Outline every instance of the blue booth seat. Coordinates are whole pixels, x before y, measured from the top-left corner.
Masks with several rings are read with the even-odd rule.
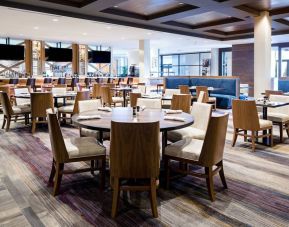
[[[289,92],[289,80],[284,79],[282,80],[278,80],[278,90],[280,90],[284,92]]]
[[[165,80],[165,84],[166,88],[171,89],[177,89],[179,85],[198,86],[203,86],[219,88],[224,88],[221,90],[210,93],[212,97],[216,97],[217,101],[217,107],[219,108],[223,108],[228,109],[232,107],[232,100],[238,98],[239,98],[240,90],[240,82],[239,78],[232,78],[224,77],[220,78],[220,77],[216,78],[212,77],[211,78],[205,77],[206,78],[200,77],[166,77]]]

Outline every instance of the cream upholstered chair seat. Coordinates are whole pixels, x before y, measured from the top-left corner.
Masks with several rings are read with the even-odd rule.
[[[59,111],[65,113],[69,113],[73,112],[74,106],[75,105],[66,105],[68,106],[63,106],[58,108]]]
[[[30,106],[31,102],[30,104],[30,99],[16,98],[16,105],[19,106],[23,106],[25,105]],[[30,93],[29,88],[15,88],[14,91],[15,96],[20,95],[26,93]]]
[[[208,97],[208,101],[211,102],[216,102],[216,97]]]
[[[115,103],[119,103],[123,102],[123,97],[112,97],[112,101]]]
[[[186,127],[181,129],[175,130],[168,132],[169,136],[168,136],[170,141],[178,141],[187,138],[193,138],[201,140],[204,140],[206,132],[206,130],[204,130],[192,127]]]
[[[276,122],[285,122],[289,121],[289,112],[288,114],[280,113],[271,113],[269,114],[271,115],[267,116],[268,120]]]
[[[198,161],[201,153],[204,141],[202,140],[187,138],[184,139],[179,141],[178,141],[165,148],[165,154],[171,156],[192,160]]]
[[[81,137],[79,138],[69,138],[64,140],[67,151],[69,158],[78,158],[91,156],[104,155],[106,154],[105,150],[107,150],[103,146],[99,144],[95,138],[89,137]]]
[[[263,128],[272,127],[272,121],[268,120],[259,119],[260,128],[262,129]]]
[[[16,106],[12,106],[12,111],[13,109],[14,114],[19,114],[30,113],[31,111],[31,107],[27,105],[20,105]]]
[[[200,139],[203,140],[205,136],[209,122],[211,115],[212,109],[212,105],[205,103],[194,102],[191,113],[193,115],[194,119],[194,124],[191,126],[181,129],[170,131],[168,132],[167,137],[169,141],[175,142],[177,141],[188,137],[196,139]]]

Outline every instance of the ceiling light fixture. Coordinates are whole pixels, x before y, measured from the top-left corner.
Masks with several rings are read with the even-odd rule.
[[[84,32],[84,33],[81,34],[84,36],[86,36],[88,34]]]
[[[116,5],[112,7],[117,8],[119,7]]]
[[[33,28],[34,30],[38,30],[40,28],[38,26],[34,26]]]
[[[180,2],[177,4],[182,5],[185,3]]]
[[[54,22],[58,22],[60,20],[56,18],[55,18],[51,20]]]
[[[152,33],[150,32],[148,32],[147,35],[152,35]]]

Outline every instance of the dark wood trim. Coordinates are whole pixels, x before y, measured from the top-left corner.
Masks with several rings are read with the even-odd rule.
[[[97,1],[98,0],[84,0],[81,2],[77,2],[69,0],[39,0],[45,2],[54,3],[62,5],[65,5],[73,7],[81,8],[90,4]]]

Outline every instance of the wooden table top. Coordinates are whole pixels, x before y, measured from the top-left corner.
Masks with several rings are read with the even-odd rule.
[[[138,123],[160,121],[160,131],[168,131],[182,128],[190,126],[194,123],[194,119],[192,115],[187,113],[175,114],[165,114],[163,110],[151,109],[147,109],[139,112],[138,116],[133,117],[132,111],[132,107],[115,107],[117,108],[112,108],[112,112],[98,111],[89,111],[81,113],[81,116],[88,116],[99,115],[102,117],[99,119],[91,119],[87,120],[79,119],[79,114],[73,115],[72,120],[75,125],[85,128],[95,130],[110,131],[111,125],[111,121],[127,122],[129,123],[133,122]],[[181,121],[165,120],[164,116],[180,117],[185,119],[185,121]]]

